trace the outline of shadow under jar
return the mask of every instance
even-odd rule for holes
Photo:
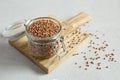
[[[66,49],[66,47],[64,43],[64,38],[65,37],[61,36],[62,28],[61,24],[56,20],[52,18],[48,17],[39,17],[41,18],[36,18],[26,22],[25,26],[26,28],[26,34],[28,38],[28,46],[31,52],[33,53],[30,53],[34,56],[36,56],[42,58],[49,58],[55,55],[56,55],[60,58],[59,59],[65,55],[67,54]]]

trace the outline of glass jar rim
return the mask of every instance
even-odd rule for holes
[[[50,39],[54,40],[58,38],[61,33],[62,27],[59,21],[53,18],[49,17],[37,17],[39,18],[35,18],[26,22],[24,25],[26,30],[26,33],[29,38],[32,38],[32,40],[52,40]],[[60,28],[58,32],[55,32],[57,33],[52,36],[44,38],[42,38],[31,35],[29,31],[28,32],[28,27],[34,22],[39,20],[43,20],[41,19],[46,19],[54,21]]]

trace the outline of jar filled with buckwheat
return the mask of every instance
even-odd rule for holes
[[[64,38],[65,37],[61,36],[62,28],[61,24],[59,23],[60,22],[52,18],[48,17],[39,17],[41,18],[36,18],[29,21],[27,21],[27,23],[25,25],[26,29],[26,33],[28,40],[28,46],[30,50],[32,55],[35,56],[42,58],[49,58],[55,55],[56,55],[60,58],[62,53],[64,53],[65,56],[66,52],[66,48],[64,42]]]

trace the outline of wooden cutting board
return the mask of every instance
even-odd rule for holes
[[[34,63],[37,65],[43,70],[47,73],[49,73],[54,70],[69,58],[74,54],[75,54],[77,49],[80,49],[81,45],[82,46],[89,41],[90,37],[90,35],[81,31],[78,29],[80,25],[82,25],[91,20],[91,18],[87,13],[81,12],[83,13],[80,13],[69,20],[64,22],[65,21],[62,21],[53,16],[50,16],[53,18],[59,20],[62,25],[62,35],[64,36],[65,40],[65,46],[66,44],[68,54],[64,56],[64,57],[59,60],[59,59],[56,55],[48,59],[41,59],[38,57],[33,56],[29,53],[31,53],[29,49],[28,50],[28,45],[27,41],[28,41],[27,37],[25,36],[19,39],[13,41],[9,41],[10,45],[11,45],[16,49],[19,51]]]

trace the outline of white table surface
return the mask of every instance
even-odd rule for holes
[[[116,57],[118,61],[117,63],[112,63],[108,65],[110,65],[110,69],[104,69],[100,71],[95,69],[90,68],[90,69],[86,71],[83,69],[79,69],[78,66],[73,65],[75,61],[82,60],[78,57],[80,56],[73,57],[68,60],[58,68],[50,74],[46,74],[29,60],[8,44],[7,40],[2,38],[0,38],[0,80],[120,80],[120,65],[119,61],[120,55],[120,0],[0,0],[0,33],[7,26],[14,22],[15,21],[25,19],[29,19],[37,17],[51,15],[55,15],[61,19],[63,20],[67,20],[71,17],[78,13],[83,11],[88,13],[92,16],[92,20],[90,24],[89,31],[93,32],[93,33],[97,30],[101,33],[106,33],[105,40],[109,41],[110,47],[108,50],[114,48],[116,49]],[[88,49],[84,45],[80,51]]]

